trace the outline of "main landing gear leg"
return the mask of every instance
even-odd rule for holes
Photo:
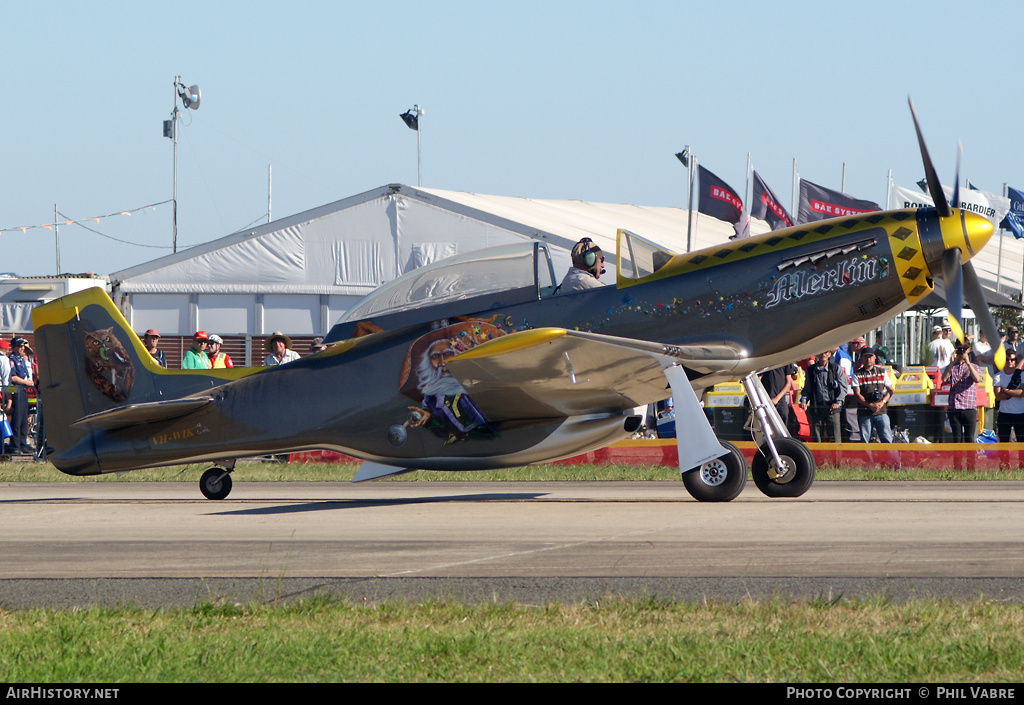
[[[727,502],[738,496],[744,488],[747,477],[747,468],[744,456],[735,446],[718,440],[705,415],[682,366],[670,366],[664,370],[675,401],[675,417],[677,449],[682,480],[688,492],[698,501],[711,502]]]
[[[220,500],[226,498],[230,492],[232,487],[232,482],[230,474],[234,469],[236,461],[233,459],[222,463],[222,467],[213,467],[205,471],[200,480],[200,489],[202,493],[207,499],[216,500]]]
[[[778,412],[756,374],[750,373],[741,381],[754,412],[755,438],[758,444],[758,450],[751,465],[751,473],[755,484],[762,493],[770,497],[796,497],[805,493],[813,482],[816,468],[814,458],[804,443],[791,437]]]

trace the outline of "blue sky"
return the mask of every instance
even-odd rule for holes
[[[793,158],[802,178],[838,189],[845,161],[847,193],[882,203],[889,169],[899,185],[910,186],[923,176],[906,98],[912,96],[941,179],[952,182],[958,137],[964,142],[962,174],[983,189],[1001,192],[1003,182],[1024,188],[1022,104],[1013,69],[1020,63],[1022,5],[1006,2],[968,3],[688,2],[387,2],[97,2],[6,3],[0,11],[0,89],[0,229],[4,250],[0,271],[46,276],[56,272],[54,233],[48,229],[9,230],[52,223],[55,204],[71,220],[105,215],[171,199],[173,143],[161,133],[174,105],[173,78],[202,87],[201,107],[182,116],[178,161],[178,249],[218,238],[266,218],[268,165],[273,168],[273,214],[276,219],[390,183],[416,184],[416,136],[398,117],[416,102],[426,110],[422,125],[422,186],[502,195],[685,207],[685,171],[673,155],[688,144],[703,164],[742,192],[747,157],[784,202],[790,202]],[[129,246],[73,225],[60,227],[61,271],[108,273],[170,253],[172,212],[168,203],[149,211],[90,222],[88,226]]]

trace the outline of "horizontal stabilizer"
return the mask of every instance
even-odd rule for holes
[[[131,404],[88,415],[73,423],[71,426],[91,431],[108,431],[140,424],[169,420],[183,416],[213,403],[213,397],[206,396],[154,402]]]
[[[490,421],[545,417],[554,418],[596,413],[619,412],[664,399],[671,395],[663,370],[680,363],[679,348],[659,344],[554,328],[543,328],[516,333],[487,342],[448,360],[446,366]]]

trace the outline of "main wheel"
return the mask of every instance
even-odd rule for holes
[[[805,493],[813,483],[815,472],[815,462],[813,456],[804,443],[791,438],[780,438],[773,441],[783,464],[782,469],[778,468],[767,443],[760,446],[752,461],[751,472],[755,484],[762,493],[770,497],[798,497]]]
[[[224,469],[215,467],[209,469],[202,474],[200,481],[200,488],[202,493],[207,499],[216,500],[220,500],[226,498],[230,492],[232,487],[232,481],[230,476]]]
[[[738,497],[747,482],[747,464],[741,452],[733,444],[721,441],[722,446],[729,450],[728,454],[705,463],[699,467],[683,473],[682,480],[688,492],[698,501],[713,502],[726,502]]]

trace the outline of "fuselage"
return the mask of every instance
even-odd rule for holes
[[[557,294],[506,305],[496,296],[471,299],[433,315],[430,307],[416,312],[419,321],[336,344],[328,351],[278,367],[233,374],[157,370],[117,314],[89,305],[66,323],[74,341],[80,330],[115,329],[139,370],[127,404],[142,404],[185,396],[212,397],[207,406],[175,418],[86,432],[70,426],[82,416],[118,406],[82,381],[81,352],[60,363],[61,335],[38,324],[49,437],[57,452],[50,458],[64,472],[83,474],[323,448],[402,467],[477,469],[523,464],[572,455],[623,438],[628,409],[599,409],[580,417],[525,418],[492,423],[493,409],[479,408],[444,368],[446,358],[516,331],[555,327],[680,346],[723,345],[736,352],[717,359],[681,360],[695,389],[806,357],[837,346],[908,308],[929,293],[945,249],[959,247],[967,258],[989,239],[992,224],[973,214],[956,211],[956,224],[925,207],[823,221],[678,256],[649,276],[577,293]],[[72,392],[75,384],[83,390],[83,405],[68,403],[53,411],[48,398]]]

